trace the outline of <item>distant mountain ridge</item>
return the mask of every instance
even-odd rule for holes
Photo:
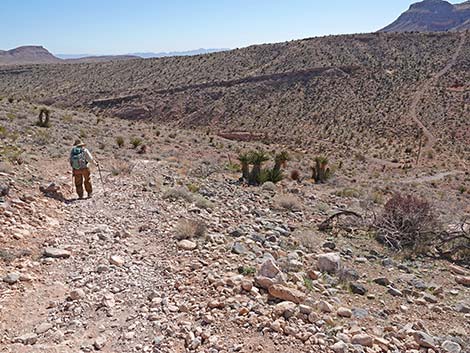
[[[172,57],[170,56],[186,56],[206,54],[213,53],[230,50],[229,48],[200,48],[195,50],[183,51],[161,52],[138,52],[121,55],[120,56],[147,58]],[[95,55],[89,54],[56,54],[55,56],[62,59],[81,59],[89,57],[96,57]]]
[[[398,19],[379,31],[384,32],[411,32],[413,31],[426,32],[453,31],[470,30],[470,0],[459,4],[454,5],[444,0],[425,0],[411,5],[407,11],[400,15]]]
[[[139,53],[134,53],[122,55],[106,55],[98,56],[86,54],[60,54],[54,55],[42,46],[31,45],[18,47],[10,50],[0,50],[0,65],[13,65],[36,64],[67,63],[96,62],[128,60],[146,58],[154,58],[176,56],[186,56],[207,54],[229,50],[225,48],[220,48],[206,49],[202,48],[190,51],[172,52],[163,52],[155,53],[151,52]]]

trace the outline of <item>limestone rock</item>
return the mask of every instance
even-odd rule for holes
[[[322,272],[335,273],[339,271],[341,264],[341,262],[340,257],[338,253],[325,253],[327,254],[322,254],[317,257],[317,266],[318,270]]]
[[[275,284],[268,288],[268,290],[270,295],[276,298],[286,301],[290,301],[294,303],[300,304],[301,303],[305,300],[306,296],[304,293],[298,290],[291,288],[289,288],[280,284]]]

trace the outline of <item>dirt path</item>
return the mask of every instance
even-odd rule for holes
[[[440,172],[436,174],[417,177],[411,177],[404,179],[398,181],[401,183],[409,184],[414,183],[421,183],[437,181],[447,177],[462,174],[466,173],[465,172],[459,171],[449,171],[447,172]]]
[[[424,124],[419,117],[418,110],[419,104],[424,95],[435,82],[449,71],[455,63],[457,59],[460,54],[466,39],[466,32],[462,32],[460,36],[460,41],[458,46],[454,54],[445,67],[438,72],[434,74],[431,78],[425,81],[421,86],[415,93],[410,107],[409,116],[418,126],[421,130],[426,138],[426,143],[424,147],[422,152],[426,152],[432,148],[436,142],[436,138],[430,130]]]

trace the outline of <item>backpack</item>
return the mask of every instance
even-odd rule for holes
[[[83,169],[87,168],[88,163],[87,162],[85,153],[85,149],[81,147],[74,147],[71,152],[70,163],[73,169],[76,170]]]

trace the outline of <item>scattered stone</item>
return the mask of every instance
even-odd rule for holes
[[[336,244],[334,242],[330,241],[325,241],[327,242],[323,243],[322,247],[326,249],[334,250],[336,248]]]
[[[12,285],[16,283],[20,280],[20,274],[16,273],[8,273],[3,279],[4,282],[8,284]]]
[[[121,266],[124,265],[125,261],[123,258],[117,255],[111,255],[109,259],[110,264],[117,266]]]
[[[382,286],[389,286],[391,283],[388,278],[384,277],[380,277],[376,278],[372,281]]]
[[[341,341],[338,342],[331,346],[331,349],[336,353],[347,353],[348,351],[348,346],[345,342]]]
[[[290,301],[286,301],[279,303],[275,306],[273,311],[276,316],[276,317],[283,316],[287,319],[288,319],[294,315],[295,315],[297,306],[296,304]]]
[[[337,311],[338,316],[342,317],[349,318],[352,316],[352,311],[350,309],[342,307],[339,307]]]
[[[429,293],[424,293],[423,296],[423,298],[426,302],[431,303],[438,303],[438,301],[439,301],[437,297]]]
[[[458,343],[451,341],[444,341],[441,346],[444,351],[448,353],[460,353],[461,351],[461,347]]]
[[[355,319],[364,319],[368,317],[369,315],[369,314],[368,310],[360,308],[356,308],[352,309],[352,317]]]
[[[462,302],[463,303],[457,303],[455,306],[455,311],[466,314],[469,313],[470,313],[470,305]]]
[[[456,276],[455,279],[456,283],[460,284],[466,287],[470,287],[470,276]]]
[[[250,292],[251,291],[253,287],[253,283],[252,281],[248,279],[244,279],[243,281],[242,279],[241,285],[242,289],[248,292]]]
[[[231,249],[232,253],[239,254],[237,255],[242,255],[248,253],[249,251],[243,243],[236,241],[238,242],[234,242]]]
[[[367,290],[364,285],[357,283],[353,282],[352,284],[351,282],[349,286],[352,293],[361,295],[365,295],[367,292]]]
[[[333,306],[329,303],[323,300],[320,300],[318,304],[318,309],[322,312],[327,313],[331,313],[333,310]]]
[[[318,255],[317,260],[317,266],[319,271],[324,272],[331,273],[335,273],[339,271],[341,264],[341,262],[340,257],[338,253],[328,253],[324,254]]]
[[[275,284],[268,288],[269,293],[272,297],[280,299],[286,301],[290,301],[294,303],[300,304],[301,303],[305,300],[306,296],[303,292],[300,291],[295,289],[289,288],[280,284]]]
[[[193,250],[197,248],[197,244],[195,242],[185,239],[178,242],[178,247],[183,250]]]
[[[51,323],[46,322],[37,326],[35,330],[36,334],[40,335],[50,330],[53,326]]]
[[[38,336],[36,333],[30,333],[17,337],[12,340],[13,343],[21,343],[25,345],[33,345],[37,342]]]
[[[416,343],[420,346],[426,348],[432,348],[434,349],[436,345],[434,338],[426,333],[421,331],[415,331],[413,334]]]
[[[72,290],[69,295],[69,298],[74,301],[75,300],[79,300],[85,298],[85,293],[82,289],[78,288],[79,289]]]
[[[105,336],[98,336],[95,340],[93,344],[93,345],[96,350],[101,350],[106,344],[107,339],[106,338]]]
[[[359,333],[361,334],[357,334],[352,337],[351,342],[353,344],[355,344],[368,347],[372,347],[374,342],[373,337],[367,334],[363,334]]]
[[[392,295],[393,296],[401,296],[399,297],[403,296],[403,293],[399,290],[391,286],[389,286],[388,289],[388,293]]]
[[[55,248],[51,247],[47,247],[44,251],[44,255],[45,257],[56,258],[69,258],[71,255],[70,251],[63,249]]]

